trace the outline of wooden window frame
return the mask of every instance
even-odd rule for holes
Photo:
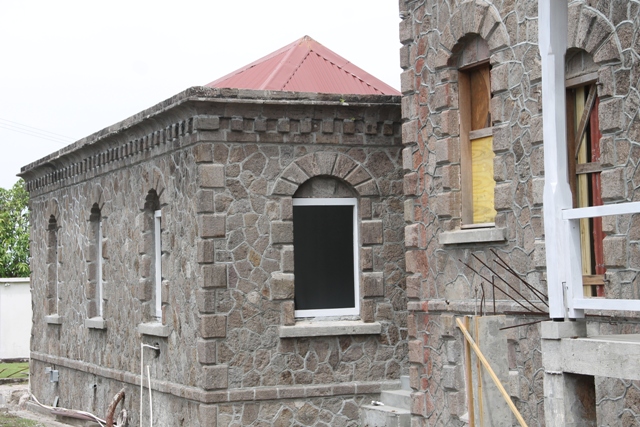
[[[489,126],[479,128],[472,125],[472,98],[471,73],[486,67],[490,75],[489,59],[474,63],[458,68],[459,107],[460,121],[460,140],[461,170],[460,175],[461,193],[461,228],[474,228],[495,227],[494,221],[475,222],[474,217],[473,184],[473,172],[472,141],[493,136],[493,129],[491,121],[490,108],[491,91],[489,78],[487,106],[489,117]]]
[[[571,79],[566,81],[567,142],[568,171],[573,207],[577,208],[602,205],[601,179],[600,174],[602,167],[600,160],[600,135],[598,115],[599,101],[596,88],[597,72]],[[580,247],[583,289],[584,297],[604,297],[604,274],[606,270],[604,261],[602,217],[580,219],[581,239]],[[584,90],[585,102],[583,117],[577,118],[576,97],[575,91],[581,88]],[[579,163],[578,153],[588,134],[590,143],[586,148],[591,153],[583,152],[585,156],[590,154],[590,161]],[[581,190],[578,184],[579,179],[587,189],[587,202],[578,200],[578,194]],[[589,245],[589,254],[585,253],[585,244]],[[586,174],[587,179],[580,178]]]

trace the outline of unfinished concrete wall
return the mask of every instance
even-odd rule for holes
[[[159,347],[159,352],[145,349],[145,363],[150,365],[156,422],[163,425],[296,425],[356,425],[362,400],[374,398],[382,388],[396,384],[407,367],[400,130],[398,98],[331,96],[195,88],[26,168],[25,178],[31,195],[32,241],[35,310],[32,347],[33,393],[45,404],[60,396],[59,405],[103,413],[113,395],[124,385],[127,389],[127,404],[135,425],[139,420],[140,343]],[[360,315],[347,319],[356,329],[340,327],[305,333],[294,316],[292,198],[299,186],[316,176],[337,178],[359,199]],[[87,260],[94,259],[90,219],[92,205],[97,202],[102,216],[104,318],[87,322],[87,300],[95,296]],[[156,190],[161,218],[162,317],[156,320],[153,309],[153,217],[148,214],[148,195]],[[58,313],[46,312],[46,283],[50,269],[56,270]],[[51,251],[46,240],[51,215],[56,219],[57,260],[45,264],[40,255]],[[44,368],[59,369],[59,383],[49,383]],[[296,329],[295,337],[281,337],[284,325]]]

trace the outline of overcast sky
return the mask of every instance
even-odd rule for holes
[[[306,35],[314,39],[395,88],[399,87],[398,0],[243,0],[183,0],[179,1],[113,0],[103,2],[55,0],[0,0],[0,39],[2,43],[0,68],[0,187],[9,188],[17,181],[20,168],[81,138],[122,120],[192,86],[204,85]],[[33,134],[44,135],[47,140]]]

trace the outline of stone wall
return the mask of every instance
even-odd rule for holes
[[[544,169],[540,56],[538,48],[537,1],[477,1],[399,0],[402,79],[403,155],[407,258],[411,381],[414,391],[414,425],[462,425],[467,402],[461,387],[446,385],[444,372],[455,372],[455,379],[464,372],[458,359],[444,359],[446,346],[461,340],[460,331],[443,331],[444,316],[472,314],[480,308],[476,296],[481,283],[489,290],[491,273],[474,255],[503,277],[525,298],[539,300],[522,283],[495,263],[494,249],[518,275],[539,290],[546,292],[543,204]],[[602,157],[602,192],[605,202],[638,200],[637,160],[638,156],[638,53],[633,41],[637,39],[639,2],[569,2],[569,48],[568,78],[597,70]],[[491,113],[493,132],[496,226],[490,239],[477,238],[481,234],[462,229],[462,192],[458,71],[454,57],[471,37],[480,37],[488,44],[491,79]],[[511,392],[529,425],[543,425],[542,382],[539,334],[535,325],[511,330],[505,352],[509,351]],[[637,216],[604,219],[605,240],[606,296],[614,298],[638,298],[638,266],[640,254],[636,253]],[[498,312],[526,311],[523,307],[498,293]],[[537,319],[515,316],[507,322],[522,323]],[[508,293],[531,309],[513,290]],[[462,264],[472,265],[476,273]]]
[[[33,393],[45,404],[60,396],[60,406],[104,413],[112,396],[124,385],[128,390],[127,404],[135,425],[138,421],[138,394],[141,342],[160,349],[145,349],[145,363],[150,365],[156,419],[164,425],[235,425],[262,425],[280,420],[278,425],[350,425],[356,423],[359,403],[396,384],[407,368],[405,275],[404,270],[401,151],[398,98],[299,94],[194,88],[22,169],[31,197],[34,320],[32,346]],[[361,272],[360,315],[351,322],[379,326],[380,333],[280,338],[280,328],[294,325],[293,284],[292,195],[301,184],[322,175],[337,178],[358,197]],[[88,300],[95,295],[86,262],[92,259],[90,214],[94,202],[101,209],[103,233],[104,324],[86,323]],[[150,218],[144,202],[152,189],[157,193],[162,214],[162,320],[156,323],[148,306],[152,266]],[[57,223],[57,261],[48,263],[57,269],[58,316],[46,309],[47,228],[52,215]],[[60,381],[55,385],[45,381],[44,367],[59,369]]]

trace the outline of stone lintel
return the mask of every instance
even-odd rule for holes
[[[103,330],[107,328],[106,319],[105,321],[102,317],[98,316],[98,317],[89,318],[85,319],[85,327],[91,329],[101,329]]]
[[[506,229],[502,228],[496,228],[493,227],[489,228],[479,228],[475,229],[459,230],[448,232],[443,232],[438,235],[440,245],[460,244],[478,243],[499,242],[506,241]]]
[[[358,335],[372,335],[381,333],[381,324],[377,322],[367,323],[360,321],[299,321],[293,326],[280,326],[279,333],[280,338],[308,337],[327,336]]]
[[[138,331],[141,335],[145,335],[161,337],[168,337],[172,331],[172,328],[168,325],[164,325],[158,322],[152,322],[150,323],[142,323],[138,325]]]
[[[63,318],[57,314],[53,314],[55,315],[48,315],[44,317],[44,319],[47,324],[54,325],[60,325],[62,324],[62,320]]]

